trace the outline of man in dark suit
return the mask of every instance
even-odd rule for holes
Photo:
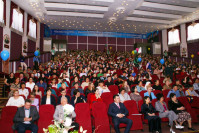
[[[128,111],[122,102],[121,104],[120,101],[119,95],[114,95],[113,100],[114,98],[114,103],[110,104],[108,111],[108,113],[111,117],[112,115],[112,119],[114,126],[114,130],[115,128],[116,133],[120,133],[119,126],[120,123],[124,123],[127,124],[126,128],[124,133],[129,133],[131,127],[133,122],[131,122],[133,121],[127,118],[126,117],[128,113]]]
[[[35,121],[39,119],[39,115],[37,110],[35,106],[31,106],[31,100],[26,98],[24,107],[22,107],[18,108],[17,114],[16,112],[13,122],[14,121],[13,129],[18,131],[18,133],[25,133],[26,130],[31,130],[31,133],[36,133],[38,132],[38,128],[37,125],[34,124],[34,120]]]

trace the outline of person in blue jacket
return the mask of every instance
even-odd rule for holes
[[[152,91],[152,87],[148,86],[147,87],[147,92],[144,93],[144,97],[147,96],[149,97],[151,101],[154,99],[156,99],[156,97]]]

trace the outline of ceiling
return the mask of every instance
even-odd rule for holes
[[[110,32],[138,33],[142,33],[143,34],[154,31],[168,28],[173,27],[179,24],[193,21],[199,19],[199,0],[11,0],[22,8],[41,22],[46,24],[52,29],[80,30],[84,30]]]

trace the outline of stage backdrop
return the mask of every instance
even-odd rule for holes
[[[53,30],[47,29],[49,28],[45,26],[45,37],[52,37],[53,41],[54,39],[61,40],[67,40],[67,49],[70,50],[97,50],[102,51],[106,48],[108,47],[110,50],[110,46],[113,51],[132,51],[134,48],[134,44],[137,43],[145,43],[147,42],[147,38],[146,34],[140,34],[126,33],[108,32],[88,31],[82,31],[62,30]]]

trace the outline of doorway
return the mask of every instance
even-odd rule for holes
[[[52,40],[52,47],[55,47],[55,51],[58,52],[68,51],[67,50],[67,41],[65,40],[59,40],[55,39],[57,40]]]

